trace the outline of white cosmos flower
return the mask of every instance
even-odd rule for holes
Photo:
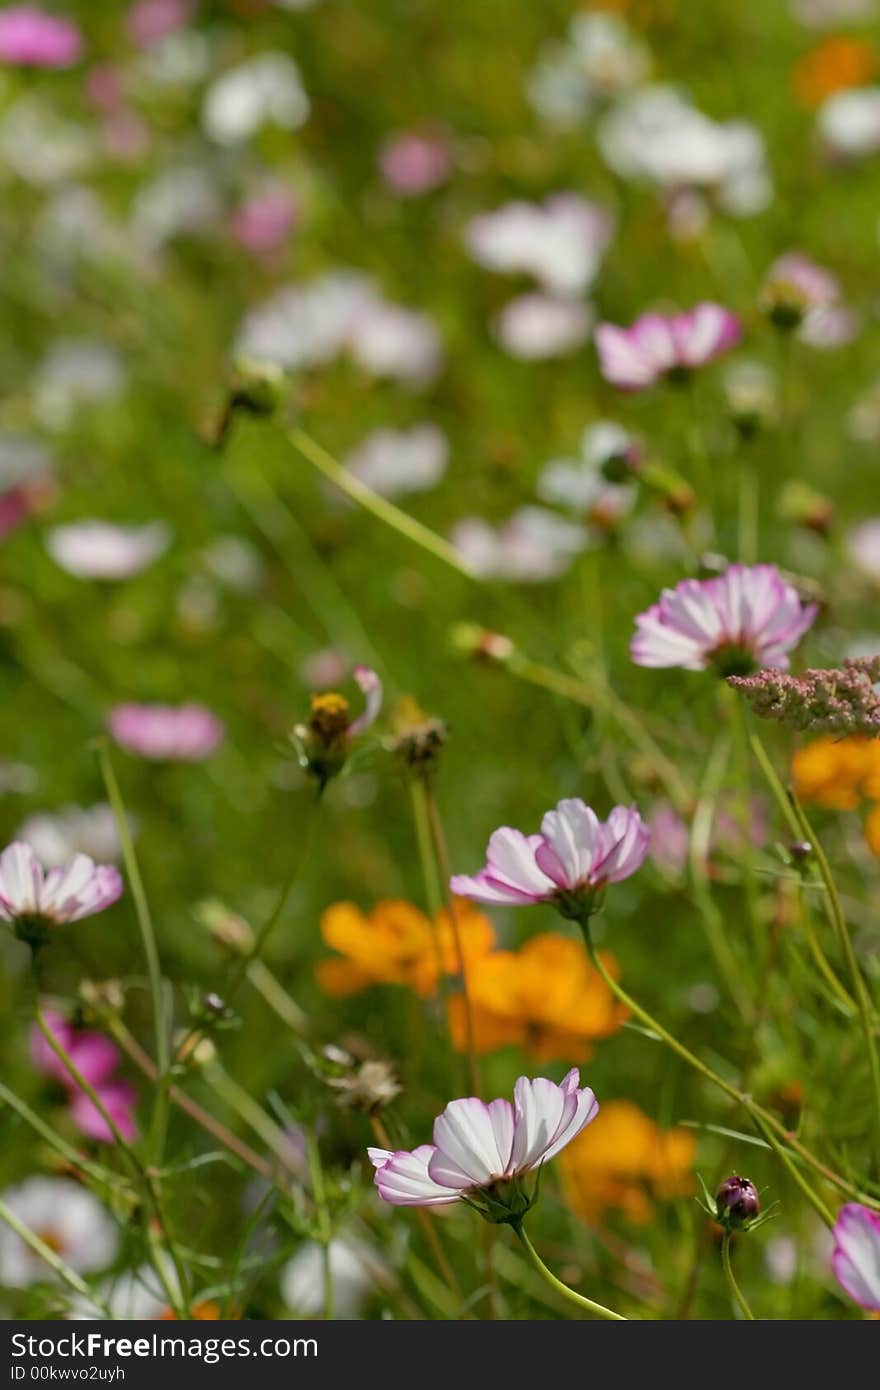
[[[120,856],[120,845],[115,816],[110,805],[105,802],[86,808],[73,805],[64,807],[56,813],[42,812],[28,817],[17,830],[15,838],[31,846],[44,868],[49,869],[60,867],[77,854],[85,854],[97,861],[116,861]]]
[[[520,295],[506,304],[494,321],[493,330],[501,346],[514,357],[524,360],[544,360],[568,354],[580,347],[588,336],[594,319],[592,306],[576,299],[552,296],[541,292]]]
[[[170,529],[163,522],[155,522],[136,527],[126,527],[99,520],[88,520],[54,528],[46,538],[46,548],[60,567],[75,577],[111,580],[123,579],[139,574],[163,554],[170,543]]]
[[[88,129],[65,118],[35,95],[25,95],[8,107],[0,121],[0,161],[26,182],[41,189],[65,182],[82,174],[94,164],[98,151],[97,140]]]
[[[146,255],[157,252],[164,245],[178,236],[198,234],[218,223],[222,215],[222,205],[216,181],[207,168],[193,164],[186,164],[163,171],[140,189],[134,201],[131,217],[131,239]]]
[[[598,131],[599,148],[607,164],[623,178],[651,183],[662,189],[674,189],[680,186],[702,188],[713,192],[720,206],[736,216],[748,216],[762,211],[773,197],[762,136],[752,124],[742,121],[717,122],[694,107],[676,88],[652,85],[622,100],[603,118]]]
[[[575,555],[587,547],[590,538],[584,528],[542,508],[528,506],[520,509],[505,523],[497,529],[479,517],[466,518],[456,524],[451,535],[451,542],[470,570],[476,575],[518,582],[541,582],[556,578],[567,569]]]
[[[623,19],[614,14],[578,14],[570,23],[566,42],[549,44],[541,51],[538,62],[527,81],[527,93],[534,108],[544,119],[562,128],[570,128],[593,113],[605,100],[644,81],[650,69],[650,54]]]
[[[222,145],[236,145],[244,143],[258,133],[263,125],[271,123],[285,130],[295,130],[304,124],[309,115],[310,105],[296,64],[287,54],[271,52],[261,54],[224,73],[207,90],[202,109],[202,123],[207,136]]]
[[[578,515],[606,523],[616,521],[631,508],[635,500],[635,487],[630,483],[609,482],[603,470],[617,461],[625,468],[639,456],[639,446],[627,430],[613,421],[599,421],[585,430],[580,441],[580,457],[551,460],[546,464],[538,478],[537,491],[542,501],[566,507]]]
[[[36,1176],[2,1193],[3,1200],[20,1222],[43,1240],[72,1269],[81,1274],[87,1274],[107,1267],[115,1258],[119,1243],[117,1227],[107,1210],[91,1193],[70,1179]],[[0,1283],[12,1287],[22,1287],[52,1278],[49,1266],[6,1226],[0,1223]]]
[[[449,444],[446,435],[435,424],[422,422],[403,430],[380,428],[368,434],[357,447],[343,461],[350,472],[373,490],[389,497],[428,491],[440,482],[448,466]]]
[[[64,430],[70,425],[78,408],[83,405],[97,406],[117,400],[125,390],[127,374],[119,354],[110,344],[90,339],[62,339],[50,346],[38,370],[34,385],[34,413],[39,422],[51,430]]]
[[[837,92],[824,102],[817,115],[817,130],[822,141],[832,153],[845,158],[859,158],[871,155],[880,150],[880,85]]]
[[[466,244],[473,258],[487,268],[504,273],[525,273],[533,275],[548,292],[563,295],[576,294],[586,289],[594,280],[612,232],[612,219],[607,210],[573,193],[559,193],[538,204],[521,201],[510,202],[492,212],[483,213],[471,219],[465,231]]]
[[[123,882],[119,872],[113,865],[96,865],[88,855],[76,854],[64,865],[45,873],[31,846],[21,842],[13,842],[0,853],[0,918],[13,923],[37,919],[51,927],[73,922],[103,910],[113,904],[123,893]]]
[[[330,1271],[333,1283],[335,1317],[354,1320],[359,1317],[365,1298],[376,1285],[375,1272],[376,1258],[363,1246],[348,1238],[338,1237],[329,1242]],[[323,1273],[324,1250],[317,1242],[307,1241],[302,1244],[281,1272],[280,1281],[282,1296],[286,1305],[302,1317],[309,1318],[320,1316],[324,1305]]]

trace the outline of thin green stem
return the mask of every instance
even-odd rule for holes
[[[529,1259],[534,1268],[556,1293],[582,1310],[588,1312],[601,1319],[608,1320],[627,1320],[624,1316],[585,1296],[571,1289],[554,1275],[543,1262],[520,1224],[512,1226],[524,1248]]]
[[[168,1029],[165,1014],[160,960],[155,930],[135,850],[124,803],[106,740],[97,744],[97,757],[102,778],[115,819],[126,873],[131,891],[148,971],[157,1064],[161,1082],[156,1088],[151,1128],[153,1162],[160,1163],[164,1141],[167,1113],[167,1087],[164,1081],[170,1068],[170,1053]]]
[[[875,1160],[880,1166],[880,1064],[872,1017],[872,1001],[858,962],[829,861],[823,847],[814,834],[807,818],[796,797],[791,793],[791,804],[805,840],[812,846],[821,879],[826,890],[829,915],[843,953],[858,1009],[872,1081],[874,1097],[875,1147]]]
[[[467,566],[453,546],[392,503],[374,491],[341,465],[331,454],[301,429],[293,428],[287,435],[289,442],[300,453],[325,477],[356,503],[379,520],[460,574],[473,580],[478,578]]]
[[[439,873],[433,851],[430,821],[424,784],[421,779],[413,778],[410,784],[414,823],[420,864],[424,884],[427,912],[430,922],[438,979],[437,983],[446,1014],[448,994],[444,955],[437,918],[443,902]]]
[[[59,1135],[44,1121],[18,1096],[0,1081],[0,1100],[12,1109],[48,1144],[71,1166],[98,1183],[111,1188],[128,1188],[127,1182],[109,1169],[104,1166],[94,1162],[83,1155]]]
[[[114,1320],[114,1314],[105,1300],[88,1286],[82,1278],[72,1269],[34,1232],[20,1221],[13,1211],[0,1198],[0,1218],[28,1247],[32,1252],[45,1262],[55,1275],[76,1293],[83,1297],[107,1319]]]
[[[313,1126],[307,1126],[305,1132],[306,1149],[313,1197],[318,1220],[319,1236],[323,1257],[324,1291],[324,1316],[326,1320],[332,1320],[334,1316],[334,1287],[331,1250],[332,1228],[327,1200],[324,1176],[319,1147]]]
[[[729,1231],[725,1231],[722,1243],[721,1258],[726,1279],[733,1297],[743,1316],[747,1320],[755,1320],[748,1303],[741,1291],[737,1283],[733,1273],[730,1256],[730,1250],[731,1236]]]
[[[824,1164],[793,1135],[789,1133],[775,1116],[703,1062],[633,999],[607,970],[595,948],[587,924],[582,927],[589,954],[594,965],[614,994],[642,1024],[700,1075],[747,1111],[753,1118],[760,1117],[802,1161],[839,1189],[873,1210],[880,1210],[880,1202],[866,1194]]]
[[[205,1082],[223,1102],[227,1105],[261,1138],[268,1148],[285,1167],[290,1168],[292,1160],[290,1147],[282,1131],[252,1096],[232,1078],[215,1059],[201,1066],[200,1073]]]
[[[834,1229],[835,1221],[830,1211],[812,1184],[807,1181],[777,1139],[772,1130],[758,1115],[752,1115],[753,1123],[779,1159],[808,1202],[816,1211],[822,1220],[830,1229]]]

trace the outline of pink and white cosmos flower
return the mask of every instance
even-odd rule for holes
[[[11,923],[23,918],[38,918],[53,926],[74,922],[103,910],[116,901],[124,891],[120,873],[114,866],[98,865],[86,854],[75,854],[66,865],[45,873],[30,845],[14,841],[0,855],[0,917]]]
[[[788,654],[812,624],[818,611],[816,604],[803,604],[796,589],[785,581],[775,566],[766,564],[748,566],[733,563],[722,575],[705,580],[687,579],[662,592],[659,602],[636,617],[636,633],[631,644],[631,657],[636,665],[655,668],[677,667],[688,670],[716,669],[721,675],[746,675],[762,667],[789,668]]]
[[[476,1201],[491,1219],[503,1220],[521,1216],[529,1204],[523,1193],[516,1193],[516,1180],[554,1157],[594,1119],[599,1108],[592,1089],[579,1087],[579,1071],[572,1068],[559,1086],[548,1079],[520,1077],[515,1084],[513,1102],[500,1098],[488,1103],[474,1097],[452,1100],[433,1124],[433,1143],[400,1153],[372,1147],[367,1151],[375,1169],[374,1180],[381,1198],[395,1206],[444,1206],[465,1198]]]
[[[50,69],[64,69],[73,66],[81,56],[83,44],[79,29],[68,20],[48,14],[35,7],[23,5],[0,10],[0,61],[17,66]]]
[[[217,748],[224,736],[224,725],[209,709],[197,703],[178,705],[125,703],[114,707],[107,718],[108,729],[115,742],[127,751],[150,760],[165,761],[197,761],[207,757]]]
[[[453,894],[489,905],[526,905],[552,901],[564,915],[580,919],[606,884],[619,882],[637,872],[648,852],[649,833],[636,807],[616,806],[604,822],[579,798],[564,799],[543,817],[540,834],[527,835],[506,826],[496,830],[489,839],[486,866],[474,876],[456,875],[449,880]]]
[[[835,1277],[848,1295],[863,1308],[873,1311],[880,1311],[880,1215],[859,1204],[849,1203],[842,1207],[834,1228],[835,1246],[832,1258],[832,1267]]]
[[[606,323],[598,324],[594,335],[602,375],[608,382],[624,391],[637,391],[650,386],[665,376],[683,376],[713,360],[737,344],[741,336],[741,325],[737,316],[718,304],[703,301],[689,311],[671,316],[649,313],[642,315],[628,328]]]

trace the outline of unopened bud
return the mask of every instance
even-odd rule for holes
[[[747,1228],[760,1214],[760,1201],[757,1189],[750,1179],[731,1174],[721,1185],[715,1195],[716,1216],[719,1223],[729,1230],[741,1230]]]

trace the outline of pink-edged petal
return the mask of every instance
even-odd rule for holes
[[[374,723],[381,709],[383,698],[383,689],[381,679],[375,671],[364,665],[355,667],[354,678],[365,697],[365,708],[363,713],[349,725],[348,733],[353,736],[363,733]]]
[[[506,1174],[510,1164],[514,1130],[513,1110],[508,1100],[495,1100],[488,1104],[474,1097],[451,1101],[434,1123],[433,1138],[436,1149],[428,1164],[429,1176],[442,1185],[459,1189],[484,1186]]]
[[[880,1311],[880,1215],[859,1204],[849,1203],[842,1208],[834,1228],[835,1246],[832,1261],[834,1275],[848,1295],[863,1308],[873,1311]]]
[[[428,1165],[435,1152],[433,1145],[422,1145],[411,1151],[393,1152],[381,1165],[377,1165],[374,1175],[374,1183],[382,1199],[394,1205],[407,1206],[432,1206],[445,1205],[459,1200],[460,1194],[458,1190],[447,1188],[436,1182],[429,1176]]]
[[[600,843],[600,824],[595,812],[577,797],[560,800],[555,809],[544,815],[540,831],[553,856],[542,855],[544,868],[549,874],[549,868],[557,866],[562,870],[563,879],[553,879],[560,888],[572,888],[589,882],[595,854]]]
[[[30,845],[16,841],[5,848],[0,856],[0,913],[7,921],[17,916],[38,913],[43,883],[43,871]]]

